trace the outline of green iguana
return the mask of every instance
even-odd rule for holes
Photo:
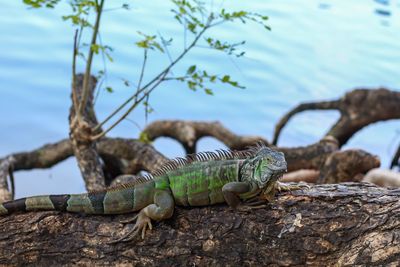
[[[101,191],[77,194],[34,196],[7,202],[0,204],[0,215],[18,211],[54,210],[92,214],[120,214],[140,211],[131,221],[136,220],[136,224],[129,233],[116,241],[127,241],[133,239],[140,231],[143,239],[147,228],[152,229],[151,220],[159,221],[169,218],[173,215],[175,205],[186,206],[203,206],[226,202],[232,208],[246,209],[241,200],[257,199],[271,200],[275,194],[275,190],[282,190],[301,189],[297,186],[289,186],[279,183],[279,179],[288,168],[283,153],[275,151],[262,145],[258,145],[243,151],[230,151],[220,150],[216,152],[203,152],[172,160],[150,175],[140,176],[133,182],[117,186]]]

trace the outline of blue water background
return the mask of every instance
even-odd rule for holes
[[[400,89],[400,1],[278,0],[257,0],[239,1],[223,1],[222,6],[229,10],[243,9],[268,15],[271,33],[254,24],[227,23],[211,30],[209,35],[225,40],[235,42],[246,40],[244,57],[238,59],[201,47],[194,49],[173,72],[179,74],[193,63],[204,69],[219,74],[229,74],[245,86],[245,90],[220,85],[215,88],[215,96],[209,96],[201,92],[192,92],[181,83],[169,82],[162,85],[152,95],[150,100],[155,111],[149,116],[149,122],[161,119],[177,119],[210,121],[217,120],[236,133],[246,135],[261,135],[271,140],[274,126],[282,115],[300,102],[336,99],[352,88],[385,86],[394,90]],[[70,103],[71,52],[73,37],[73,29],[68,22],[63,22],[60,17],[69,13],[68,5],[62,4],[54,10],[30,10],[19,1],[0,0],[0,155],[34,149],[46,143],[57,141],[68,136],[68,111]],[[138,30],[151,34],[158,34],[175,39],[170,50],[174,58],[183,48],[183,28],[174,20],[170,11],[172,2],[163,0],[143,1],[129,1],[132,9],[128,11],[120,9],[106,12],[102,20],[101,40],[115,49],[113,55],[115,63],[107,64],[108,79],[106,83],[115,89],[114,93],[101,92],[96,104],[98,118],[103,118],[135,89],[124,87],[121,78],[129,79],[134,85],[138,79],[143,52],[133,44],[139,40]],[[76,193],[85,191],[75,160],[71,158],[48,170],[21,171],[16,173],[16,197],[52,193]],[[340,115],[335,111],[303,112],[295,117],[282,132],[279,145],[286,146],[308,145],[319,140]],[[383,166],[387,167],[399,141],[399,120],[373,124],[357,133],[344,148],[362,148],[381,157]],[[145,124],[143,108],[139,108],[117,128],[111,132],[109,136],[136,137]],[[155,142],[155,147],[168,156],[181,156],[184,152],[178,143],[163,137]],[[149,79],[169,62],[167,56],[151,52],[145,79]],[[203,138],[198,145],[200,150],[213,150],[225,146],[212,138]],[[121,1],[108,1],[107,8],[120,7]],[[212,1],[206,6],[215,10],[222,5],[217,1]],[[99,57],[93,69],[100,70],[102,61]]]

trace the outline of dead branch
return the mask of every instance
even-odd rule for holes
[[[113,138],[103,138],[97,144],[100,156],[105,163],[105,167],[110,173],[114,174],[113,178],[121,174],[136,174],[142,170],[149,171],[153,171],[157,169],[168,160],[167,158],[157,151],[151,146],[133,139]],[[67,138],[56,143],[45,145],[32,151],[12,154],[0,159],[0,178],[3,188],[7,188],[4,181],[7,181],[8,169],[11,163],[14,171],[25,170],[29,170],[39,168],[49,168],[66,159],[73,155],[71,143]],[[7,160],[13,158],[12,162]],[[110,183],[111,179],[106,182]]]
[[[339,151],[337,140],[330,136],[327,136],[317,143],[306,147],[290,148],[276,148],[285,153],[288,164],[288,169],[289,173],[283,177],[285,181],[297,182],[302,181],[322,183],[334,183],[360,181],[365,173],[372,169],[380,166],[380,161],[378,157],[370,154],[362,150],[351,150]]]
[[[400,236],[397,231],[400,224],[400,190],[390,190],[366,184],[347,183],[349,184],[314,186],[310,189],[282,194],[266,208],[247,213],[236,212],[223,205],[200,208],[176,208],[173,218],[156,224],[145,240],[137,239],[127,243],[108,244],[131,229],[132,225],[122,225],[119,220],[129,218],[133,215],[109,216],[85,216],[74,214],[51,212],[34,212],[0,217],[0,264],[13,266],[38,265],[44,266],[77,265],[194,266],[305,266],[397,266],[400,255]]]
[[[155,171],[168,161],[168,159],[150,145],[145,144],[139,141],[133,139],[113,138],[103,138],[98,143],[98,148],[100,156],[106,164],[107,173],[111,174],[110,178],[106,180],[108,185],[118,176],[124,174],[136,174],[143,170],[149,172]]]
[[[285,153],[285,157],[288,164],[288,170],[289,172],[297,170],[306,169],[310,169],[319,170],[324,163],[327,157],[333,152],[338,150],[338,143],[336,139],[332,137],[328,136],[320,141],[314,144],[308,146],[300,147],[289,148],[281,147],[276,147],[274,148]]]
[[[347,150],[343,151],[337,151],[324,155],[324,160],[319,162],[323,165],[316,169],[306,169],[292,170],[283,176],[282,181],[285,182],[297,182],[304,181],[310,183],[329,184],[333,183],[354,182],[361,181],[372,182],[377,185],[383,186],[383,184],[389,185],[390,184],[396,184],[395,176],[398,180],[397,183],[400,184],[400,176],[395,174],[389,175],[387,170],[385,174],[378,177],[375,175],[373,179],[365,180],[364,175],[371,170],[380,166],[380,162],[379,158],[362,150]]]
[[[187,154],[191,154],[196,152],[196,145],[199,139],[206,136],[212,136],[223,143],[232,150],[242,150],[249,146],[253,145],[260,141],[266,144],[268,144],[267,140],[258,136],[241,136],[234,133],[227,129],[219,121],[211,122],[190,121],[174,120],[163,120],[161,121],[157,121],[150,124],[144,129],[143,133],[151,142],[161,136],[173,138],[182,144]]]
[[[280,134],[283,128],[292,116],[300,112],[308,110],[338,110],[341,115],[339,119],[329,131],[326,135],[330,135],[336,138],[339,142],[340,147],[346,143],[351,138],[353,134],[369,124],[381,121],[400,118],[400,92],[393,91],[383,88],[371,90],[369,89],[356,89],[347,93],[339,100],[319,102],[305,103],[301,104],[286,114],[277,124],[275,128],[274,137],[272,143],[276,145]]]
[[[16,153],[11,155],[15,160],[13,166],[15,171],[22,170],[29,170],[38,168],[41,169],[45,168],[49,168],[64,160],[73,155],[72,148],[69,139],[64,139],[60,141],[55,143],[45,145],[34,150],[28,152],[24,152]]]
[[[324,164],[321,168],[319,177],[316,183],[323,184],[327,183],[329,184],[345,182],[357,181],[361,181],[364,175],[371,169],[376,168],[380,166],[380,161],[378,157],[370,154],[362,150],[356,149],[351,149],[353,150],[337,151],[328,156]]]

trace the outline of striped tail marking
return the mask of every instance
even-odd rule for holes
[[[12,201],[7,202],[0,204],[0,215],[7,214],[20,211],[45,210],[62,210],[60,211],[66,210],[68,201],[71,195],[47,195],[45,196],[39,196],[23,198]]]

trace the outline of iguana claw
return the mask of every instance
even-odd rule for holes
[[[130,231],[120,238],[116,240],[109,242],[109,244],[112,244],[120,242],[127,242],[133,240],[140,232],[141,234],[141,238],[144,239],[147,228],[151,229],[152,231],[152,226],[151,219],[141,211],[131,219],[130,219],[120,222],[125,224],[127,223],[134,222],[132,221],[136,220],[136,222],[134,226]]]
[[[286,184],[281,182],[277,182],[275,186],[276,190],[278,190],[280,192],[288,191],[301,190],[304,188],[305,188],[309,189],[310,187],[309,185],[301,183],[297,184],[298,185]]]

